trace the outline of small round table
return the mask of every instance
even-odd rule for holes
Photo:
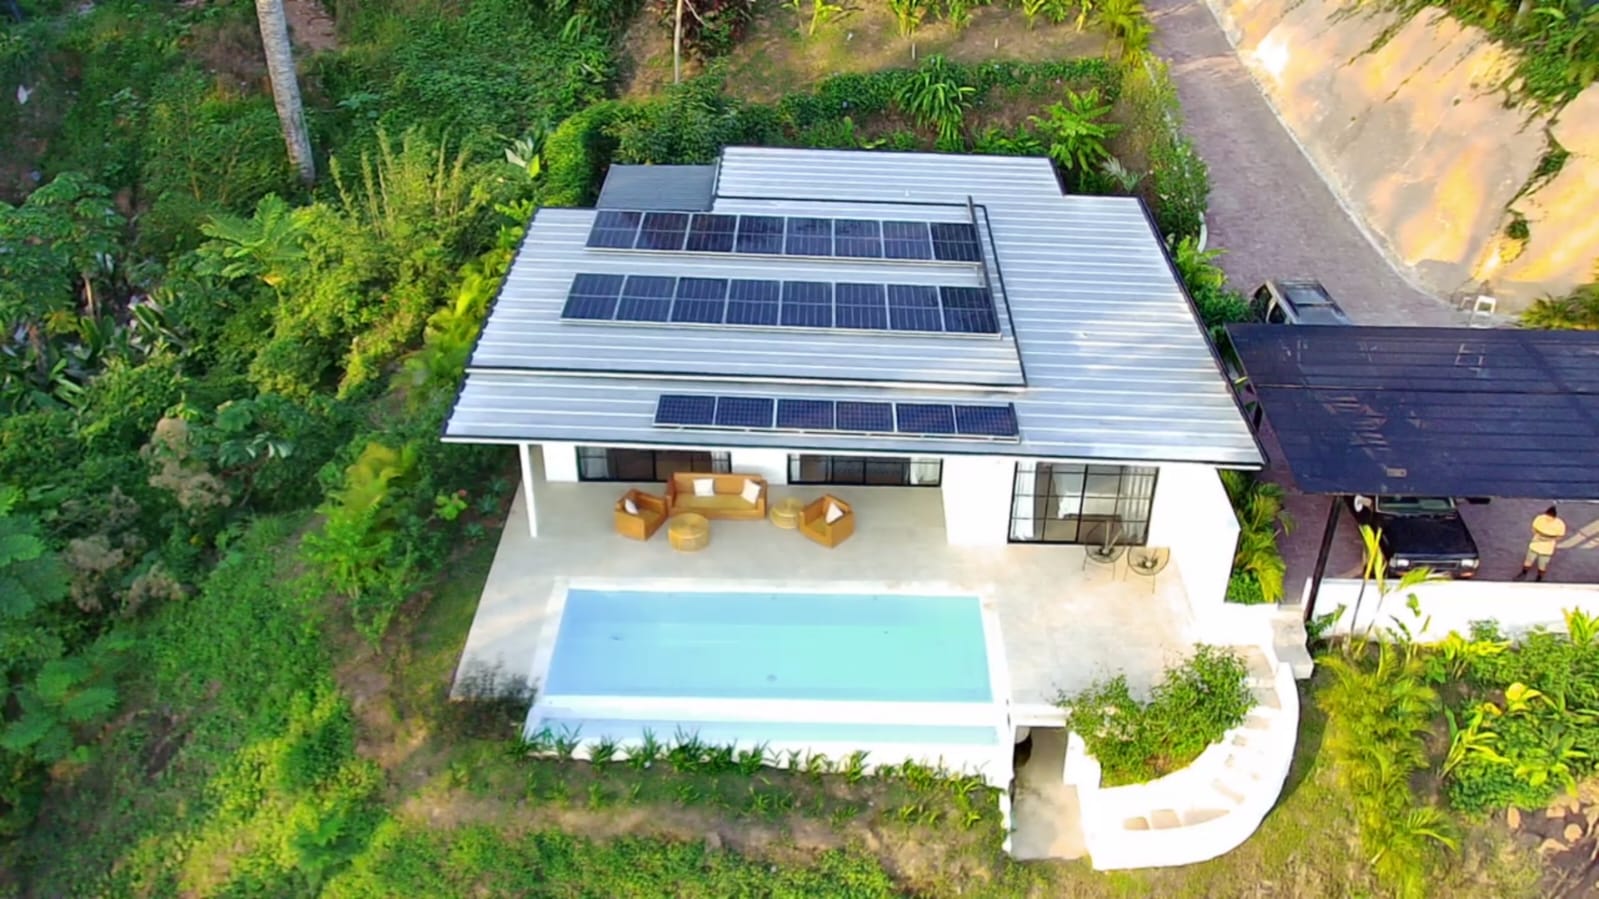
[[[697,513],[681,513],[670,517],[667,526],[669,543],[675,550],[683,552],[692,552],[704,549],[710,543],[710,523],[706,517]]]
[[[771,523],[780,528],[787,529],[794,529],[798,527],[806,504],[796,497],[788,497],[777,501],[770,507],[769,518]]]

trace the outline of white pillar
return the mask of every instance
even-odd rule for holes
[[[518,447],[522,476],[522,487],[528,522],[530,536],[537,538],[538,532],[534,485],[535,481],[533,465],[529,443],[518,443]]]
[[[951,456],[944,459],[941,487],[948,544],[954,545],[990,546],[1007,544],[1011,512],[1014,460],[1001,458],[970,456]]]
[[[787,483],[788,469],[788,454],[786,450],[735,448],[729,450],[731,472],[746,474],[755,474],[764,477],[770,485],[783,485]]]
[[[577,482],[579,478],[576,447],[574,443],[546,441],[541,446],[544,480],[548,483],[562,483]]]

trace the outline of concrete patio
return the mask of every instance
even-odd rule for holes
[[[456,676],[495,666],[502,675],[532,677],[539,646],[554,639],[546,630],[560,607],[550,597],[572,581],[658,588],[675,582],[677,587],[816,590],[830,592],[956,590],[978,594],[1001,630],[1015,723],[1060,721],[1051,701],[1061,690],[1072,691],[1108,674],[1125,673],[1135,690],[1145,689],[1192,644],[1190,606],[1175,559],[1153,584],[1146,578],[1085,563],[1083,549],[1073,546],[1013,545],[977,548],[947,545],[940,490],[922,488],[773,486],[768,502],[790,495],[810,499],[829,491],[853,504],[857,520],[856,536],[831,550],[765,521],[713,521],[710,547],[694,554],[674,552],[663,530],[643,544],[618,536],[613,529],[613,503],[631,485],[615,483],[547,483],[538,470],[533,478],[540,536],[529,535],[525,492],[518,493],[482,594]],[[637,485],[657,493],[661,485]]]

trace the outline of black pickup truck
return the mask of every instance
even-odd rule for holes
[[[1459,511],[1455,499],[1428,497],[1377,497],[1355,496],[1350,498],[1350,505],[1358,522],[1380,532],[1380,545],[1390,571],[1400,576],[1414,569],[1424,567],[1437,574],[1459,578],[1474,578],[1480,564],[1479,550]]]

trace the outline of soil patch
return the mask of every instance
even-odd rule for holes
[[[318,0],[282,0],[293,45],[307,55],[337,49],[338,44],[333,18]]]

